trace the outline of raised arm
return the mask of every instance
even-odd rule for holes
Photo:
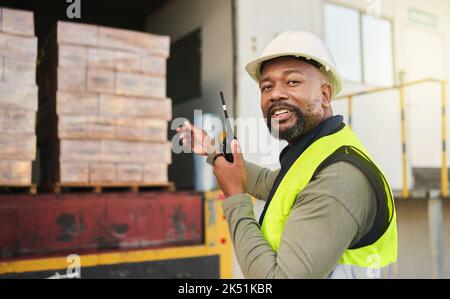
[[[202,130],[187,122],[183,126],[177,129],[177,132],[181,135],[180,138],[184,145],[190,147],[193,152],[200,155],[207,156],[207,161],[211,166],[214,157],[218,151],[217,146],[204,130]],[[250,162],[244,162],[247,170],[248,179],[246,187],[246,192],[257,199],[266,200],[267,197],[280,170],[272,170],[264,168]]]

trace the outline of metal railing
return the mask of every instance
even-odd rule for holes
[[[447,159],[446,155],[447,149],[446,142],[447,144],[446,115],[446,97],[447,99],[446,89],[447,81],[443,80],[429,78],[427,79],[413,81],[388,87],[376,88],[363,91],[346,94],[335,98],[335,100],[343,100],[347,99],[348,107],[347,105],[348,113],[348,123],[349,127],[352,127],[353,115],[353,102],[356,97],[366,95],[378,93],[393,90],[398,90],[399,92],[401,117],[401,124],[402,158],[402,184],[401,197],[406,198],[410,197],[410,191],[408,187],[408,182],[407,167],[408,169],[407,152],[406,123],[405,122],[405,89],[409,87],[427,83],[436,83],[441,85],[441,126],[442,132],[441,136],[442,148],[441,185],[441,197],[448,197],[448,178]]]

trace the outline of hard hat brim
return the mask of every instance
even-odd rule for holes
[[[264,56],[254,60],[247,64],[245,68],[248,74],[258,83],[260,79],[260,68],[263,63],[270,60],[282,57],[291,56],[298,57],[302,57],[309,60],[310,59],[314,60],[320,63],[323,66],[320,70],[324,75],[328,81],[333,90],[333,95],[334,97],[338,95],[342,88],[342,78],[334,67],[330,65],[321,59],[320,58],[303,53],[293,52],[283,52],[285,53],[280,53]]]

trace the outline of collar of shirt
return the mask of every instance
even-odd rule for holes
[[[280,158],[281,169],[267,198],[265,206],[259,220],[261,226],[265,215],[265,214],[273,196],[279,185],[291,166],[304,151],[315,141],[321,138],[332,134],[344,128],[343,116],[339,115],[336,115],[325,120],[303,136],[296,142],[292,145],[289,145],[284,148],[280,154]]]
[[[315,141],[325,136],[330,135],[338,131],[343,128],[344,124],[342,115],[336,115],[325,120],[311,130],[305,134],[300,138],[292,145],[288,145],[284,148],[280,154],[279,159],[282,168],[286,167],[290,167],[301,154]]]

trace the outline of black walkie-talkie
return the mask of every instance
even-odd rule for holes
[[[231,147],[231,142],[233,139],[237,139],[234,135],[233,130],[231,126],[225,103],[224,95],[222,91],[220,91],[220,96],[221,98],[225,121],[225,127],[226,135],[223,140],[223,146],[222,153],[225,158],[228,162],[233,163],[234,161],[232,152]]]

